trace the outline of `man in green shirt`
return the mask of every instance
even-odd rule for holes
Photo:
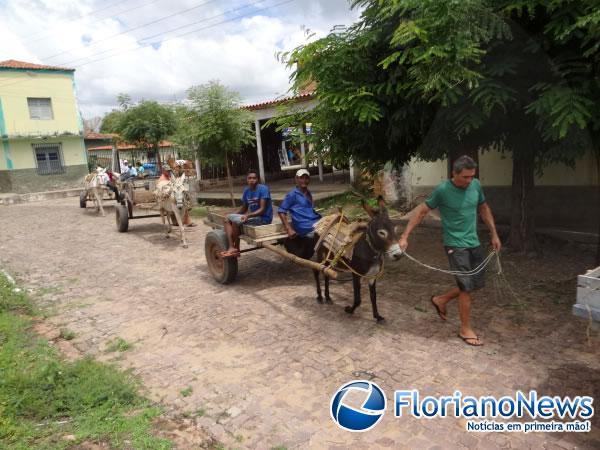
[[[477,233],[477,211],[481,216],[490,231],[491,244],[495,251],[501,251],[501,242],[497,233],[491,209],[486,202],[479,180],[475,179],[477,164],[473,159],[467,156],[461,156],[453,164],[452,178],[441,183],[417,209],[415,214],[410,220],[399,241],[400,246],[404,251],[408,246],[408,238],[413,229],[418,225],[431,210],[438,208],[441,214],[443,231],[443,242],[452,270],[467,272],[476,268],[484,261],[484,253],[481,247]],[[442,320],[446,320],[446,304],[454,298],[458,298],[460,320],[461,322],[459,336],[465,343],[474,346],[484,345],[471,327],[470,322],[471,292],[484,287],[484,270],[477,275],[473,276],[455,276],[458,287],[452,289],[441,295],[431,297],[431,301]]]

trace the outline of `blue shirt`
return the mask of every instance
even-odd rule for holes
[[[138,173],[135,167],[131,166],[133,167],[130,167],[128,172],[129,172],[130,175],[136,177]]]
[[[308,189],[306,197],[298,187],[288,193],[279,207],[278,212],[286,214],[290,211],[292,219],[292,225],[297,234],[302,237],[309,233],[314,231],[314,224],[322,217],[314,209],[313,204],[312,195]]]
[[[258,184],[253,192],[249,187],[245,188],[241,199],[242,203],[248,205],[248,211],[252,213],[260,209],[260,203],[261,199],[266,199],[266,204],[265,209],[260,218],[265,224],[271,224],[273,215],[271,197],[269,189],[266,185]]]

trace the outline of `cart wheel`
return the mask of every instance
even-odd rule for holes
[[[87,197],[87,192],[83,191],[85,192],[81,192],[79,197],[80,201],[80,208],[86,209]]]
[[[124,205],[118,204],[115,209],[116,213],[116,222],[117,228],[119,232],[126,232],[128,229],[129,216],[127,207]]]
[[[215,230],[210,232],[206,235],[205,242],[205,255],[209,270],[216,281],[222,284],[228,284],[234,281],[237,275],[238,269],[238,262],[237,258],[221,258],[220,253],[228,248],[228,240],[224,231],[220,230]]]

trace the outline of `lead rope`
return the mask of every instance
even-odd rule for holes
[[[349,243],[341,247],[339,251],[335,253],[333,259],[329,259],[333,251],[333,243],[335,243],[343,222],[343,210],[340,210],[340,214],[339,219],[331,245],[326,256],[321,263],[326,264],[333,268],[340,262],[352,273],[362,278],[373,279],[378,279],[383,275],[384,269],[384,262],[385,258],[381,259],[380,269],[378,273],[374,275],[361,274],[356,271],[341,257],[347,249]],[[492,260],[495,255],[498,270],[496,274],[503,275],[502,268],[500,261],[499,253],[493,250],[487,256],[481,264],[475,268],[469,271],[461,271],[440,269],[422,262],[417,259],[406,252],[401,252],[409,259],[419,265],[428,269],[442,273],[455,276],[475,276],[482,272]],[[366,236],[367,244],[374,250],[375,250],[369,240],[368,230]]]
[[[497,274],[500,275],[502,274],[502,268],[500,262],[499,253],[494,250],[492,250],[480,265],[470,271],[466,271],[448,270],[438,268],[424,263],[420,261],[404,251],[403,254],[412,261],[428,269],[450,275],[459,276],[475,276],[482,272],[485,268],[492,260],[496,255],[496,259],[498,270]]]

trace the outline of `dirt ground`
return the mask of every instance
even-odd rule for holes
[[[332,284],[333,305],[317,305],[311,273],[263,250],[243,255],[237,282],[227,287],[218,284],[208,275],[203,248],[207,227],[201,225],[188,231],[189,249],[183,249],[176,238],[165,239],[159,219],[131,221],[129,233],[117,233],[113,207],[108,204],[106,218],[78,208],[77,199],[58,200],[1,207],[0,266],[16,277],[51,314],[46,324],[75,331],[74,346],[80,354],[92,355],[131,369],[142,378],[150,398],[164,405],[169,422],[159,424],[162,434],[174,438],[180,448],[207,448],[219,442],[228,448],[395,448],[600,448],[600,419],[595,415],[590,433],[467,433],[464,419],[437,419],[394,418],[390,409],[373,431],[354,434],[338,429],[329,416],[330,397],[344,383],[354,379],[372,379],[386,391],[390,407],[394,389],[419,389],[422,395],[451,395],[456,389],[467,395],[514,395],[514,391],[535,389],[542,395],[590,395],[600,400],[600,332],[569,312],[575,298],[576,276],[593,266],[593,248],[555,242],[544,243],[544,253],[537,258],[503,254],[503,268],[517,298],[495,287],[498,278],[488,275],[488,286],[477,296],[473,308],[474,326],[486,343],[482,348],[469,347],[457,338],[458,322],[456,305],[450,306],[448,323],[440,322],[428,299],[453,283],[448,277],[422,269],[406,259],[388,265],[378,287],[380,312],[388,322],[378,326],[372,318],[367,289],[363,288],[364,303],[351,318],[342,309],[351,299],[351,283]],[[410,243],[410,254],[435,266],[446,266],[439,229],[419,228]],[[118,336],[133,345],[125,352],[106,352],[107,344]]]

